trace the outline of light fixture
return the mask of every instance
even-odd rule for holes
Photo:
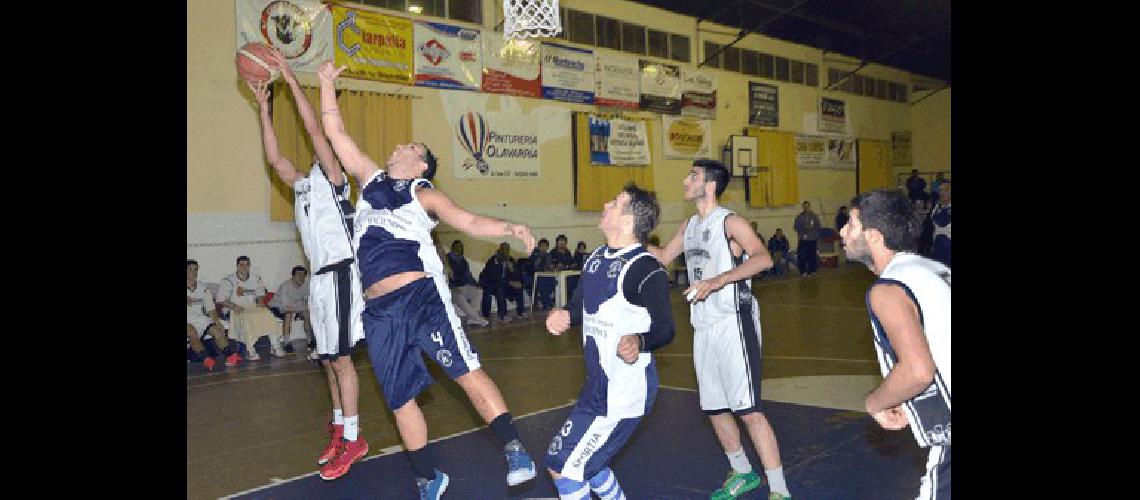
[[[409,4],[408,7],[408,11],[412,13],[418,14],[422,14],[423,10],[423,7],[419,5],[415,4]]]

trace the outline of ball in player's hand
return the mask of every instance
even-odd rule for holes
[[[267,44],[253,42],[245,45],[236,53],[235,62],[238,74],[245,81],[255,84],[266,81],[272,82],[279,76],[280,70],[276,68],[271,57],[271,49]]]

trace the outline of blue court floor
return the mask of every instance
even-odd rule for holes
[[[765,401],[765,411],[778,436],[787,483],[797,499],[902,499],[915,497],[926,454],[918,448],[909,432],[888,432],[881,429],[863,413]],[[729,467],[706,416],[700,411],[696,392],[662,387],[653,410],[611,465],[629,499],[702,499],[719,487]],[[557,498],[550,476],[540,473],[534,482],[509,490],[505,482],[505,464],[493,434],[485,428],[435,442],[441,468],[451,476],[445,499]],[[327,498],[346,499],[417,499],[410,464],[402,452],[374,455],[355,465],[348,475],[332,483],[321,480],[315,473],[236,496],[243,499]],[[517,419],[517,426],[524,443],[541,468],[552,433],[559,429],[570,409],[568,405]],[[767,499],[766,485],[741,498]],[[760,465],[750,442],[745,447],[755,468]]]

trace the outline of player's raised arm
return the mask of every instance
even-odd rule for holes
[[[343,167],[362,184],[368,180],[379,167],[361,151],[346,131],[336,98],[335,79],[346,67],[337,68],[332,61],[324,61],[317,70],[320,84],[322,122],[324,130],[335,153],[343,163]]]
[[[289,160],[280,154],[276,137],[272,126],[269,109],[269,100],[268,81],[263,81],[256,84],[246,82],[257,100],[259,109],[259,117],[262,133],[263,147],[267,160],[284,183],[291,187],[301,174]]]
[[[291,68],[279,50],[275,48],[271,51],[270,60],[280,69],[282,77],[287,83],[294,97],[300,117],[311,139],[314,150],[329,180],[335,185],[343,185],[345,180],[341,178],[341,166],[328,142],[320,123],[309,101],[302,90]]]
[[[659,247],[647,244],[645,248],[665,266],[669,265],[683,250],[683,244],[684,232],[687,226],[688,221],[686,218],[679,226],[677,231],[671,241],[664,247]]]
[[[529,228],[525,225],[513,223],[495,218],[474,214],[465,210],[457,205],[447,196],[438,190],[417,188],[417,197],[421,205],[428,211],[436,215],[450,226],[472,236],[481,237],[514,236],[523,242],[527,253],[531,252],[535,245],[535,240]]]

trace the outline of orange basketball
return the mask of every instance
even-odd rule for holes
[[[236,54],[235,62],[238,74],[243,80],[254,84],[267,80],[271,82],[276,79],[280,72],[275,66],[270,57],[271,51],[270,47],[262,43],[255,43],[245,44]]]

